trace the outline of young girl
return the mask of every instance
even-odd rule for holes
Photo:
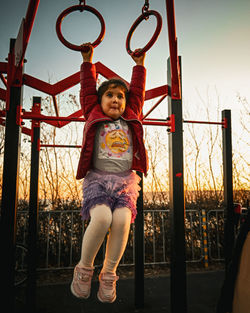
[[[80,101],[86,121],[83,134],[83,141],[76,179],[84,178],[83,187],[83,206],[81,214],[84,220],[91,219],[83,237],[81,258],[74,270],[74,275],[70,290],[76,297],[86,299],[90,296],[91,282],[94,268],[93,264],[97,253],[100,248],[109,229],[110,231],[107,242],[106,251],[103,267],[99,276],[99,288],[97,296],[100,301],[110,303],[114,302],[116,298],[116,282],[118,278],[116,270],[126,247],[130,226],[136,216],[136,203],[140,189],[139,185],[140,178],[133,170],[140,171],[146,174],[148,167],[147,155],[143,139],[143,128],[140,120],[144,100],[146,71],[144,67],[145,54],[139,57],[131,56],[137,65],[133,67],[133,72],[129,91],[127,86],[122,80],[114,79],[106,81],[96,90],[96,73],[95,66],[92,62],[93,48],[90,44],[86,44],[89,48],[89,52],[82,52],[83,62],[81,66],[80,79],[81,86]]]

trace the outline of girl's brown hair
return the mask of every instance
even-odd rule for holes
[[[109,87],[115,88],[119,86],[120,88],[121,86],[125,94],[126,100],[127,101],[129,93],[128,87],[127,86],[125,82],[120,79],[113,78],[113,79],[108,80],[103,82],[99,87],[97,91],[98,99],[98,103],[101,103],[101,100],[103,95]]]

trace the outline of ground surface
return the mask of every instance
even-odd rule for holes
[[[144,308],[136,309],[134,298],[134,282],[133,278],[127,278],[121,277],[117,284],[117,292],[118,296],[115,304],[103,304],[98,301],[96,295],[98,287],[98,283],[96,279],[93,282],[91,297],[86,301],[79,300],[72,296],[69,287],[72,278],[66,276],[55,284],[54,282],[41,283],[37,288],[37,313],[71,313],[75,312],[88,313],[134,313],[138,312],[142,313],[170,313],[170,277],[161,273],[161,275],[152,277],[145,277]],[[187,285],[188,313],[215,313],[215,308],[220,292],[221,285],[224,277],[224,271],[219,269],[211,271],[188,272],[187,277]],[[25,307],[25,287],[18,287],[16,299],[16,313],[29,312]]]

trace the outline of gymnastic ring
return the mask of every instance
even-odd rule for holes
[[[88,11],[94,14],[99,20],[101,24],[101,31],[97,39],[92,43],[91,44],[94,48],[100,44],[104,37],[105,33],[105,24],[104,20],[102,16],[97,10],[92,7],[85,5],[76,5],[68,8],[63,11],[59,16],[56,23],[56,29],[57,35],[60,41],[67,47],[72,50],[79,51],[83,51],[87,52],[89,49],[88,47],[84,47],[80,45],[75,45],[67,41],[63,36],[61,30],[61,24],[63,19],[70,13],[74,11]]]
[[[152,10],[149,10],[140,15],[131,27],[128,33],[126,41],[126,48],[129,55],[141,56],[139,55],[141,55],[150,49],[156,41],[161,31],[162,25],[162,19],[161,15],[157,12]],[[135,53],[135,52],[130,49],[130,42],[132,35],[136,28],[143,20],[148,18],[150,15],[154,15],[155,16],[157,20],[157,24],[156,29],[152,37],[148,43],[138,52]]]

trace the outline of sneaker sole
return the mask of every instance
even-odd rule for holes
[[[106,301],[102,300],[100,296],[99,297],[99,293],[98,291],[97,296],[98,300],[103,303],[112,303],[116,300],[116,296],[111,300],[113,301]]]
[[[73,286],[73,282],[72,281],[70,288],[72,294],[79,299],[82,299],[87,300],[90,296],[90,294],[86,297],[79,296],[74,290]]]

